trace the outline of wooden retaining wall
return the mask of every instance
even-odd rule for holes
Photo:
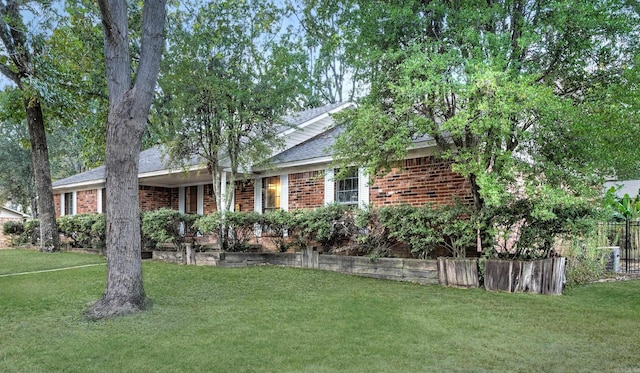
[[[553,258],[529,261],[513,260],[487,260],[485,266],[485,279],[484,281],[486,290],[498,290],[512,292],[525,292],[543,294],[558,295],[562,294],[565,281],[565,268],[566,258],[562,257],[558,258]]]
[[[315,251],[308,249],[301,252],[291,253],[283,253],[271,252],[263,253],[241,252],[204,252],[195,254],[195,265],[209,265],[225,267],[242,267],[265,264],[332,271],[342,273],[376,278],[410,282],[422,284],[438,284],[438,272],[436,260],[428,260],[397,258],[380,258],[374,261],[367,257],[327,255],[320,255]],[[153,259],[177,263],[186,263],[182,253],[163,251],[153,251]]]
[[[439,281],[440,285],[447,286],[469,288],[475,288],[479,287],[478,265],[478,260],[476,259],[453,258],[447,257],[439,257],[437,260],[438,267]]]

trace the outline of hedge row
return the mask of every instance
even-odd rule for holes
[[[582,205],[555,206],[551,214],[540,215],[532,204],[521,204],[493,211],[486,211],[482,219],[472,213],[467,206],[457,203],[444,206],[425,205],[421,207],[405,205],[360,209],[334,204],[316,209],[268,212],[264,214],[239,212],[215,213],[203,216],[186,214],[170,209],[161,209],[141,214],[142,245],[146,248],[154,248],[159,243],[170,243],[178,250],[199,235],[216,235],[224,251],[240,251],[249,249],[257,236],[272,240],[273,245],[282,251],[313,246],[324,252],[335,252],[347,250],[352,254],[379,257],[389,256],[395,247],[407,248],[414,256],[423,258],[438,248],[445,249],[453,256],[462,257],[469,248],[475,247],[479,232],[484,232],[483,242],[490,248],[494,245],[489,237],[500,237],[500,232],[512,232],[508,228],[519,227],[518,255],[522,257],[548,256],[556,235],[584,235],[595,222],[591,207]],[[76,247],[91,247],[101,249],[105,247],[105,223],[103,214],[67,215],[58,219],[59,231]],[[16,242],[34,242],[37,221],[24,223],[8,222],[3,227],[5,233],[13,237]]]

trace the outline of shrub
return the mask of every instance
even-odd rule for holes
[[[272,243],[277,247],[280,252],[285,252],[293,245],[285,238],[290,234],[292,234],[296,224],[297,214],[282,210],[277,210],[275,211],[268,212],[263,215],[264,227],[263,231],[267,231],[269,239],[271,239]]]
[[[400,243],[389,236],[390,232],[388,228],[383,225],[380,219],[379,210],[370,205],[363,209],[357,210],[354,217],[354,223],[358,230],[355,239],[356,243],[355,247],[358,255],[366,255],[373,259],[391,256],[391,249]]]
[[[198,216],[191,214],[186,214],[172,209],[162,208],[157,210],[144,213],[142,219],[142,230],[146,236],[158,243],[172,243],[177,251],[182,251],[184,243],[189,239],[193,240],[193,226]]]
[[[27,242],[33,245],[37,244],[40,238],[40,234],[39,219],[32,219],[24,222],[24,242]]]
[[[104,241],[104,228],[105,226],[103,214],[80,214],[76,215],[65,215],[57,219],[58,231],[65,236],[72,240],[71,245],[77,248],[102,248],[105,246]],[[96,229],[94,232],[94,225],[96,225]],[[102,227],[102,232],[98,231]]]
[[[504,248],[499,255],[523,259],[547,258],[553,255],[553,247],[557,238],[583,236],[594,230],[601,213],[588,201],[573,199],[544,201],[540,198],[519,200],[507,205],[486,210],[486,215],[491,216],[491,223],[495,231],[512,232],[520,232],[514,241],[516,245],[512,248]]]
[[[331,204],[326,206],[317,208],[312,210],[303,210],[295,217],[295,237],[301,246],[307,247],[317,242],[326,250],[335,249],[340,242],[352,240],[358,229],[355,224],[354,219],[354,213],[349,206],[338,204]]]
[[[24,239],[24,224],[22,221],[8,220],[3,225],[3,235],[10,237],[10,245],[12,246],[21,244],[26,242]]]
[[[256,225],[261,225],[264,217],[256,212],[226,212],[224,215],[219,212],[214,213],[199,217],[194,225],[198,232],[205,235],[214,234],[218,237],[221,249],[225,251],[245,251],[250,248],[250,240],[255,237]]]
[[[605,273],[605,268],[610,251],[600,249],[607,245],[603,240],[599,239],[597,235],[593,235],[583,239],[574,239],[564,255],[567,257],[567,267],[566,271],[567,281],[567,285],[574,285],[588,283],[603,277]]]

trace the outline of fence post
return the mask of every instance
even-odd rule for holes
[[[626,272],[628,273],[630,269],[630,254],[631,256],[630,247],[630,220],[628,217],[624,220],[626,221],[625,228],[625,255],[626,259],[625,260]]]

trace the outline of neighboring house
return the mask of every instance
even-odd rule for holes
[[[286,147],[273,157],[269,167],[254,167],[246,173],[244,179],[237,181],[232,209],[236,211],[256,211],[261,213],[278,209],[288,210],[319,207],[333,202],[364,206],[371,204],[378,206],[406,203],[417,206],[430,202],[436,204],[450,203],[453,195],[471,201],[469,184],[465,178],[451,171],[450,163],[432,157],[436,144],[426,138],[415,142],[406,159],[395,169],[384,177],[372,180],[361,170],[355,170],[350,178],[335,181],[330,148],[341,129],[333,126],[332,114],[355,107],[350,103],[339,103],[301,112],[287,118],[289,125],[281,133]],[[154,147],[140,153],[139,180],[140,209],[151,210],[166,207],[189,213],[207,214],[215,211],[215,200],[212,195],[211,177],[203,164],[194,159],[188,172],[167,167],[161,147]],[[54,182],[53,189],[57,215],[103,212],[105,208],[105,168],[104,166]]]
[[[1,206],[0,209],[0,249],[9,247],[9,238],[4,236],[2,228],[5,222],[10,221],[22,221],[31,217],[27,214],[25,214],[5,206]]]

